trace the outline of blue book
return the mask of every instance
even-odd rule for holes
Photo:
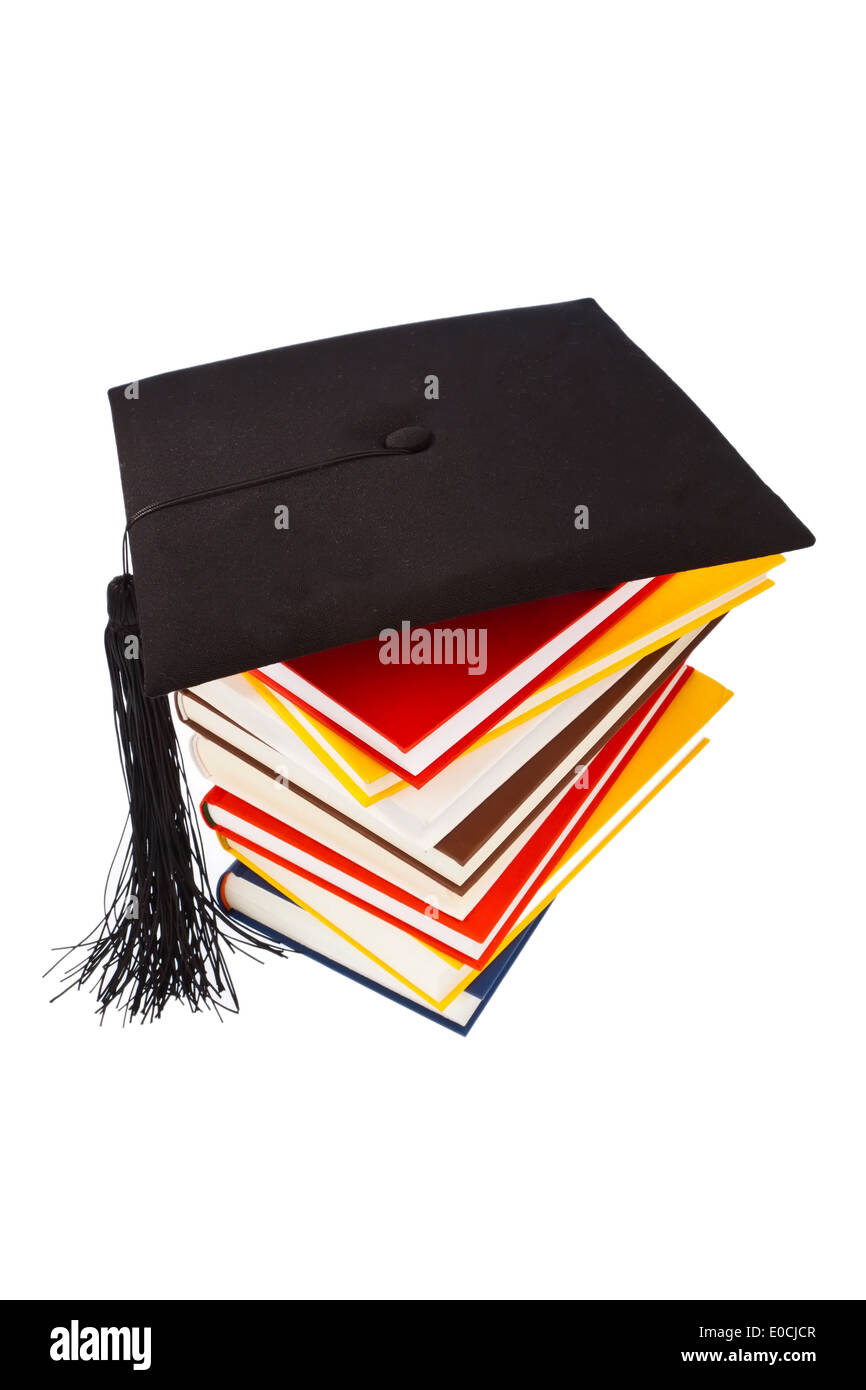
[[[455,1032],[465,1035],[470,1030],[544,916],[546,909],[512,942],[500,952],[443,1012],[430,1007],[402,986],[360,951],[237,860],[219,881],[219,895],[234,919],[246,927],[294,949],[349,978]]]

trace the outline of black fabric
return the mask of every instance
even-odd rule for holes
[[[297,475],[149,512],[130,526],[146,689],[153,695],[373,635],[406,619],[421,624],[569,591],[609,587],[621,581],[792,550],[813,543],[812,534],[764,484],[691,401],[634,345],[592,299],[402,326],[286,348],[153,377],[109,392],[128,519],[143,509],[192,493],[298,468]],[[414,440],[418,452],[321,464],[385,447],[386,437]],[[288,506],[288,530],[275,526],[275,507]],[[588,507],[588,528],[574,526],[578,506]]]

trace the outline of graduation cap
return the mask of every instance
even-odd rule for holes
[[[359,333],[172,372],[120,386],[109,391],[126,509],[123,574],[109,585],[106,646],[130,807],[130,835],[110,903],[70,983],[95,985],[101,1011],[117,1002],[133,1016],[156,1017],[171,996],[200,1005],[237,1001],[225,963],[224,945],[255,939],[240,931],[228,938],[225,913],[211,894],[167,699],[168,693],[369,638],[406,621],[424,623],[793,550],[815,539],[701,412],[590,298],[561,304],[466,316]]]

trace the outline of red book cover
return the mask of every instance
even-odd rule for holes
[[[254,672],[268,685],[338,731],[416,785],[421,785],[500,719],[560,667],[573,659],[581,644],[592,639],[663,582],[665,577],[623,585],[608,591],[586,591],[488,611],[414,630],[405,621],[399,629],[385,629],[387,636],[313,654]]]

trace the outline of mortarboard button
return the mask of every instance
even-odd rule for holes
[[[412,425],[396,429],[387,435],[384,441],[385,447],[389,449],[398,449],[402,452],[412,453],[419,452],[427,448],[432,442],[434,437],[431,431],[424,427]]]

